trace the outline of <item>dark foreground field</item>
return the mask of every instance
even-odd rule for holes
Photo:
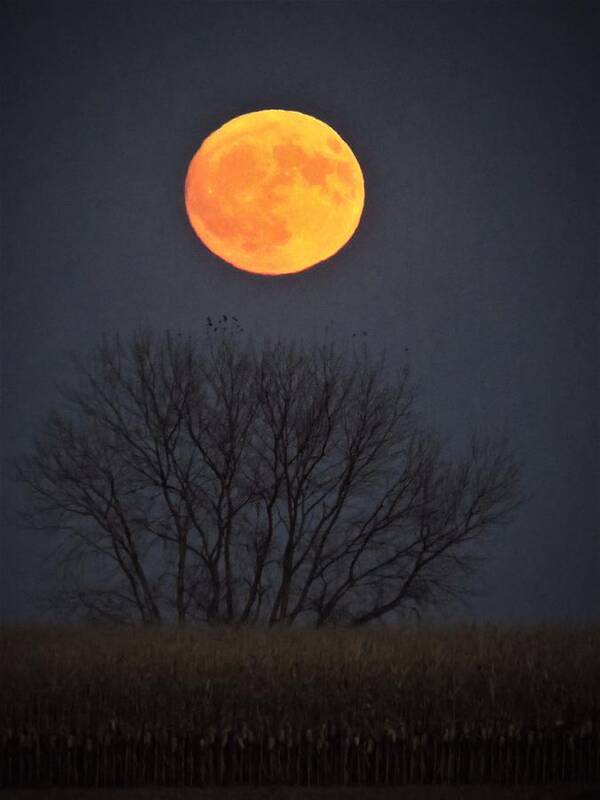
[[[568,785],[537,787],[491,787],[485,786],[455,787],[424,787],[406,786],[394,788],[367,788],[363,787],[319,789],[312,789],[279,787],[256,789],[239,788],[234,790],[220,789],[108,789],[104,790],[86,789],[43,790],[43,797],[40,790],[8,790],[1,795],[6,800],[75,800],[597,800],[600,795],[600,784],[585,786]]]
[[[61,797],[162,799],[163,790],[93,793],[114,786],[201,787],[230,786],[223,795],[207,789],[171,790],[164,797],[235,798],[352,798],[561,797],[586,796],[574,787],[600,783],[600,630],[548,629],[511,630],[460,628],[432,630],[281,632],[246,630],[194,630],[76,629],[6,629],[0,632],[0,784],[3,788],[39,786],[45,797],[52,797],[49,787],[91,787],[86,792],[55,795]],[[509,787],[522,785],[554,787],[530,793]],[[468,789],[426,788],[429,783],[472,787]],[[266,788],[247,791],[241,787],[259,784]],[[357,789],[325,789],[329,785],[349,786]]]

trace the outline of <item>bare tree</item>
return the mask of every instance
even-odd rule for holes
[[[180,336],[137,333],[127,343],[119,337],[104,340],[91,359],[78,363],[79,384],[64,391],[64,408],[48,415],[32,448],[18,463],[18,477],[28,488],[27,524],[59,532],[59,554],[69,579],[62,593],[71,608],[98,618],[219,622],[290,624],[296,622],[362,624],[410,609],[421,609],[462,593],[476,543],[497,525],[507,521],[518,502],[519,467],[506,438],[475,440],[462,460],[448,458],[438,436],[424,427],[415,411],[414,394],[406,371],[393,380],[386,379],[382,359],[371,359],[366,348],[345,350],[332,344],[308,347],[282,341],[256,347],[238,332],[211,329],[202,343]]]

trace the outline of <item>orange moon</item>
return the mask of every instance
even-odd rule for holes
[[[189,166],[185,184],[185,200],[188,217],[196,234],[213,253],[239,269],[266,275],[280,275],[303,271],[329,258],[347,243],[357,228],[364,205],[364,179],[359,163],[348,145],[329,125],[309,115],[290,110],[263,110],[235,117],[208,136],[194,156]]]

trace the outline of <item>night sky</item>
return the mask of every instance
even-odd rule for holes
[[[44,584],[48,538],[19,530],[15,518],[18,495],[9,461],[31,441],[36,424],[58,398],[57,383],[70,376],[69,352],[91,349],[103,332],[127,332],[141,325],[202,334],[207,315],[235,314],[253,336],[286,335],[312,341],[333,335],[342,342],[364,329],[374,350],[385,347],[391,368],[408,361],[419,384],[423,414],[459,449],[471,430],[507,428],[526,463],[524,488],[529,498],[513,525],[499,531],[476,586],[480,594],[455,613],[466,619],[523,622],[597,620],[600,596],[599,314],[598,113],[594,98],[600,73],[598,3],[320,2],[28,2],[3,3],[2,264],[2,619],[22,619],[34,613],[30,593]],[[266,108],[292,109],[314,115],[331,125],[353,148],[365,175],[366,203],[361,223],[352,241],[326,263],[298,275],[270,278],[235,270],[211,254],[195,236],[185,215],[183,185],[190,158],[208,134],[235,115]]]

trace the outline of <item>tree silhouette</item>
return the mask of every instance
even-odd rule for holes
[[[209,319],[206,336],[201,342],[182,335],[137,333],[127,340],[105,338],[90,359],[78,362],[78,384],[64,391],[64,405],[48,415],[31,450],[18,462],[18,477],[28,488],[27,524],[56,531],[64,583],[55,601],[78,614],[100,619],[224,623],[334,623],[363,624],[411,609],[420,610],[462,593],[473,556],[471,545],[508,518],[518,503],[519,468],[506,438],[475,439],[462,459],[448,457],[438,436],[421,423],[407,370],[394,380],[386,379],[382,360],[372,358],[365,347],[341,348],[332,343],[309,347],[281,340],[257,346],[223,318],[219,328]]]

